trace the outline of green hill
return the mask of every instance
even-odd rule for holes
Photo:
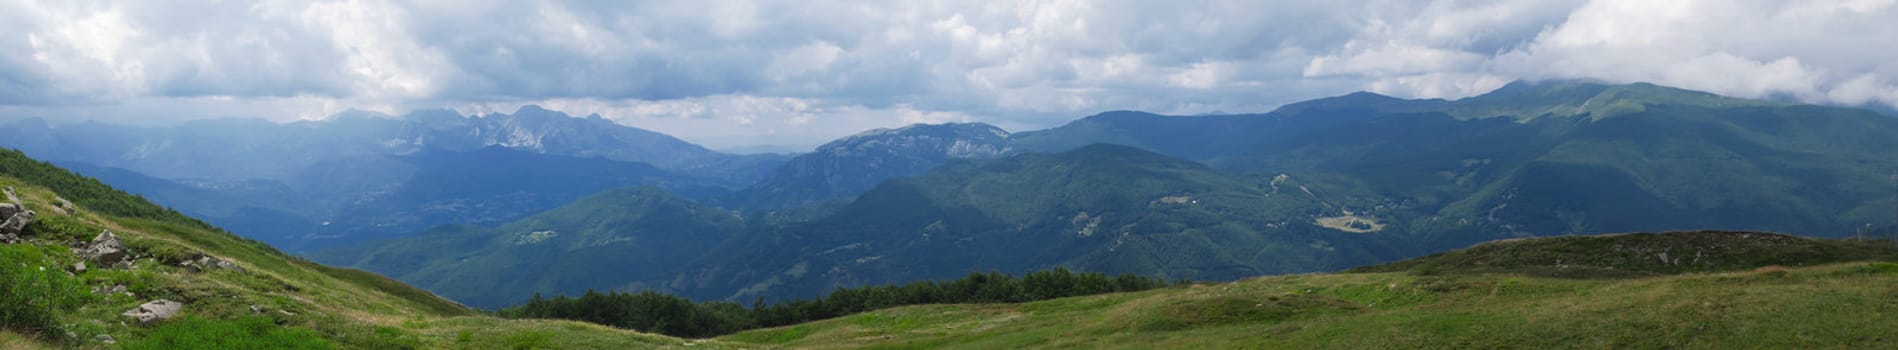
[[[1587,236],[1569,236],[1495,241],[1460,250],[1386,264],[1351,269],[1346,272],[1407,272],[1432,275],[1459,274],[1508,273],[1554,277],[1625,277],[1748,270],[1768,266],[1802,266],[1866,260],[1892,260],[1898,257],[1898,249],[1888,244],[1819,239],[1770,233],[1709,231],[1684,231],[1656,234],[1647,233]]]
[[[318,348],[385,349],[422,348],[650,348],[683,344],[680,339],[641,334],[574,322],[506,320],[483,316],[460,305],[390,279],[361,271],[328,267],[286,255],[259,242],[238,237],[197,220],[11,150],[0,150],[0,185],[13,188],[24,205],[39,215],[23,232],[20,243],[0,244],[0,254],[7,256],[0,269],[7,293],[0,293],[0,344],[6,347],[143,348],[207,348],[304,346]],[[72,267],[83,259],[68,247],[83,247],[107,229],[121,239],[130,263],[116,268],[112,262],[93,261],[82,271]],[[161,298],[183,305],[177,317],[147,325],[119,314]]]
[[[1126,146],[1098,144],[1058,154],[1025,154],[998,160],[953,162],[919,177],[892,180],[860,196],[855,202],[820,220],[755,229],[711,251],[668,281],[667,290],[696,298],[736,300],[806,298],[840,287],[959,277],[974,272],[1020,273],[1057,267],[1175,279],[1228,280],[1259,275],[1335,269],[1371,263],[1394,253],[1365,234],[1321,228],[1312,222],[1329,210],[1323,196],[1294,189],[1306,184],[1301,178],[1268,182],[1224,175],[1203,165]]]
[[[520,303],[537,294],[577,295],[589,289],[609,289],[639,287],[635,282],[664,276],[746,228],[737,214],[674,197],[654,188],[629,188],[600,193],[552,210],[492,228],[466,225],[447,225],[413,236],[364,246],[333,249],[311,256],[318,261],[379,271],[470,305],[491,309]]]
[[[1898,252],[1885,241],[1870,245],[1756,233],[1684,232],[1580,238],[1551,238],[1489,243],[1460,252],[1367,270],[1399,270],[1432,265],[1432,273],[1373,272],[1262,277],[1237,282],[1016,304],[934,305],[887,309],[811,323],[745,332],[720,338],[730,343],[768,347],[820,349],[865,348],[1118,348],[1141,349],[1297,348],[1525,348],[1883,348],[1895,341],[1888,335],[1898,330],[1897,265],[1889,262],[1842,262],[1868,257],[1891,258]],[[1697,268],[1655,268],[1646,252],[1592,263],[1628,264],[1596,267],[1646,271],[1641,278],[1570,279],[1539,276],[1541,270],[1510,270],[1541,265],[1544,258],[1620,252],[1623,248],[1705,252],[1702,259],[1720,261]]]

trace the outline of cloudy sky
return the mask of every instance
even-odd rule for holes
[[[1237,1],[608,1],[58,1],[0,0],[0,117],[162,123],[195,118],[250,117],[278,120],[318,119],[352,108],[396,114],[419,108],[449,108],[468,113],[510,111],[530,102],[580,115],[596,113],[625,124],[661,131],[716,148],[805,147],[865,129],[922,122],[981,121],[1018,131],[1048,127],[1104,110],[1133,109],[1178,114],[1266,111],[1283,103],[1364,90],[1403,97],[1456,98],[1481,93],[1515,79],[1586,78],[1618,82],[1644,81],[1747,97],[1767,97],[1829,104],[1898,106],[1898,0],[1780,1],[1733,0]]]

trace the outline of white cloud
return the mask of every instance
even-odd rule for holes
[[[0,116],[179,119],[237,115],[289,120],[354,108],[390,111],[447,106],[467,110],[537,103],[581,114],[593,113],[719,147],[756,143],[807,145],[865,129],[918,121],[983,121],[1018,130],[1045,127],[1104,110],[1135,109],[1167,113],[1252,112],[1299,100],[1365,90],[1407,97],[1454,98],[1478,94],[1517,78],[1590,78],[1621,82],[1646,81],[1748,97],[1789,97],[1812,102],[1898,106],[1898,0],[1803,1],[1461,0],[1378,2],[1204,0],[1163,3],[1137,0],[980,2],[958,0],[763,2],[737,0],[629,2],[300,1],[226,2],[59,2],[0,0]]]

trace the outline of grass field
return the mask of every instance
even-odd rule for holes
[[[504,319],[488,316],[422,290],[368,272],[324,266],[286,255],[257,242],[204,228],[162,221],[104,215],[82,207],[70,214],[50,208],[58,194],[13,177],[0,177],[0,186],[13,186],[30,209],[36,210],[43,225],[18,248],[44,252],[48,260],[33,268],[64,269],[80,259],[65,248],[107,229],[122,238],[136,259],[130,269],[112,269],[95,265],[71,276],[87,289],[123,285],[136,296],[80,292],[82,301],[76,308],[57,313],[62,329],[53,334],[30,334],[0,330],[0,349],[79,348],[148,348],[145,339],[172,335],[175,341],[158,347],[214,348],[233,345],[217,337],[231,337],[235,322],[249,318],[265,318],[266,329],[305,330],[322,340],[314,348],[373,349],[569,349],[726,348],[717,342],[693,341],[568,321]],[[182,318],[197,318],[207,322],[167,321],[144,327],[119,314],[155,298],[183,302]],[[174,264],[200,254],[237,263],[244,271],[217,269],[194,273]],[[111,337],[115,342],[107,344],[101,336]]]
[[[1417,276],[1405,273],[1364,273],[1284,276],[1138,293],[1072,298],[1015,305],[942,305],[896,308],[807,324],[746,332],[721,338],[732,343],[795,348],[1114,348],[1205,349],[1228,348],[1721,348],[1890,348],[1898,345],[1898,263],[1860,262],[1801,268],[1767,267],[1749,271],[1627,279],[1554,279],[1511,275]]]

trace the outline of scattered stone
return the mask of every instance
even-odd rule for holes
[[[246,271],[241,267],[229,261],[209,256],[201,256],[193,260],[182,262],[178,265],[188,271],[193,273],[197,273],[212,269],[228,269],[242,272]]]
[[[87,266],[84,261],[80,261],[74,263],[71,268],[72,272],[77,273],[83,273],[87,271]]]
[[[62,197],[57,197],[56,195],[55,199],[58,204],[54,207],[64,214],[70,215],[76,213],[76,207],[73,203]]]
[[[107,344],[116,344],[116,341],[112,336],[102,334],[97,337],[100,342]]]
[[[111,268],[115,269],[124,270],[129,270],[134,266],[130,260],[120,260],[112,265]]]
[[[165,320],[169,319],[175,316],[182,310],[183,304],[165,299],[160,299],[143,304],[133,309],[126,311],[120,315],[130,317],[138,320],[142,324],[149,324],[153,322]]]
[[[114,294],[123,293],[130,294],[126,286],[122,285],[111,285],[113,286],[93,287],[92,292],[96,294]]]
[[[286,310],[278,309],[277,312],[286,316],[295,316],[298,314]]]
[[[255,305],[249,305],[249,309],[255,313],[261,313],[264,311],[259,306]]]
[[[4,221],[0,223],[0,240],[7,244],[19,241],[18,235],[22,233],[24,229],[34,218],[36,213],[30,210],[22,210],[5,217]]]
[[[102,262],[100,263],[113,262],[120,262],[125,260],[128,256],[124,245],[120,239],[107,229],[97,236],[87,244],[80,255],[84,260]]]
[[[30,223],[37,214],[31,210],[23,210],[8,216],[5,222],[5,227],[13,232],[20,232],[24,228],[26,224]]]

